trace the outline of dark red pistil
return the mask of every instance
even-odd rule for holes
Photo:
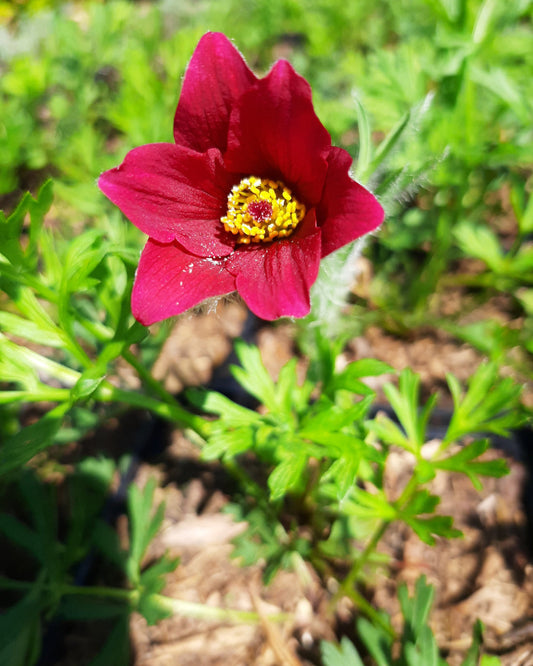
[[[248,205],[247,212],[252,216],[255,221],[260,223],[270,219],[272,215],[273,209],[271,203],[262,199],[261,201],[253,201]]]

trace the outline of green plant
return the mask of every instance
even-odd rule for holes
[[[357,620],[357,629],[359,638],[377,666],[446,666],[447,662],[440,657],[436,641],[428,622],[434,594],[434,588],[426,584],[425,577],[417,579],[413,597],[409,597],[406,585],[402,585],[398,591],[403,621],[403,628],[399,641],[399,656],[393,656],[391,635],[378,624],[372,624],[364,618]],[[324,666],[363,666],[363,662],[359,653],[355,647],[347,638],[343,638],[338,646],[332,643],[323,642],[321,647]],[[499,658],[482,654],[482,624],[478,621],[474,628],[471,646],[460,666],[496,666],[501,663]],[[390,618],[383,619],[390,627]]]
[[[449,517],[441,515],[430,483],[438,472],[461,472],[479,489],[483,477],[505,474],[505,463],[482,458],[490,435],[505,435],[532,417],[520,403],[520,385],[533,377],[533,316],[531,234],[533,227],[531,188],[532,6],[528,0],[412,0],[347,3],[340,0],[273,0],[182,3],[78,2],[76,18],[65,4],[34,0],[29,3],[0,3],[0,14],[11,22],[0,34],[0,196],[8,212],[0,217],[0,530],[6,553],[18,553],[39,570],[36,576],[3,575],[1,633],[14,638],[0,649],[2,663],[36,663],[43,629],[54,618],[112,618],[115,624],[97,664],[124,660],[128,614],[135,608],[151,623],[172,612],[258,623],[257,615],[187,604],[161,595],[164,579],[177,563],[166,557],[145,568],[144,555],[161,522],[162,508],[153,509],[154,486],[129,489],[130,548],[122,551],[112,526],[102,521],[101,511],[115,467],[110,460],[84,459],[66,480],[68,499],[57,509],[54,483],[40,479],[62,451],[51,446],[73,442],[131,408],[145,409],[187,432],[211,464],[218,460],[238,483],[229,509],[250,526],[236,541],[235,553],[244,562],[265,561],[264,578],[271,579],[280,568],[310,564],[324,581],[332,575],[339,583],[334,602],[348,595],[358,610],[357,636],[376,663],[443,664],[427,624],[433,591],[420,580],[413,600],[400,590],[405,630],[395,637],[389,619],[367,602],[363,586],[376,568],[388,565],[378,546],[391,524],[404,523],[426,542],[458,535]],[[365,246],[373,271],[368,286],[352,290],[359,247],[351,247],[323,261],[310,315],[295,334],[308,368],[291,359],[274,382],[265,369],[258,348],[239,342],[234,378],[258,402],[259,410],[247,409],[215,391],[194,390],[176,400],[149,372],[169,332],[169,323],[149,332],[130,317],[130,292],[142,239],[98,194],[94,179],[135,145],[172,139],[171,119],[186,62],[207,25],[232,37],[256,70],[266,69],[281,52],[312,84],[315,107],[334,141],[356,155],[355,176],[370,186],[388,210],[385,225]],[[450,374],[446,380],[454,410],[439,447],[427,447],[428,425],[439,397],[424,399],[419,376],[407,369],[383,389],[389,415],[375,415],[376,397],[367,380],[396,371],[382,362],[365,358],[338,370],[343,343],[372,324],[410,340],[421,330],[451,335],[487,356],[465,386]],[[93,548],[119,580],[110,585],[75,585],[75,570]],[[400,450],[412,461],[412,477],[392,495],[383,484],[389,455]],[[340,647],[323,647],[328,666],[359,662],[356,649],[344,638]],[[482,653],[479,625],[463,665],[498,663]],[[460,295],[457,310],[450,316],[441,305],[450,294]],[[500,322],[482,312],[496,301],[504,312]],[[124,365],[134,374],[138,389],[121,380]],[[390,656],[394,637],[402,656]]]

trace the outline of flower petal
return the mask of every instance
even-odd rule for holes
[[[218,149],[202,154],[180,146],[162,143],[142,146],[129,151],[121,165],[102,174],[98,182],[100,188],[142,232],[161,242],[177,241],[191,252],[201,256],[225,256],[232,252],[234,243],[220,221],[227,209],[227,195],[234,182],[234,177],[225,171]]]
[[[228,169],[237,173],[278,178],[294,189],[307,205],[315,205],[320,199],[327,168],[326,159],[331,146],[330,136],[315,114],[312,104],[310,85],[295,72],[288,62],[281,60],[275,64],[270,73],[241,97],[230,119],[227,151],[223,156]]]
[[[352,163],[352,157],[343,149],[332,147],[328,159],[329,166],[321,202],[317,207],[317,219],[318,225],[322,231],[322,257],[367,233],[377,228],[385,218],[383,209],[375,197],[366,189],[350,177],[348,171]]]
[[[184,251],[177,243],[163,244],[149,238],[141,256],[134,284],[131,302],[133,315],[138,321],[147,326],[153,323],[182,313],[207,298],[235,291],[235,277],[225,270],[225,261],[193,256]]]
[[[177,143],[201,152],[217,146],[223,153],[226,149],[228,125],[231,110],[237,100],[257,79],[248,67],[240,53],[222,33],[207,33],[200,40],[187,68],[174,121],[174,136]]]
[[[298,240],[283,240],[273,242],[265,246],[251,247],[236,250],[226,261],[228,270],[236,274],[236,288],[250,309],[259,317],[266,320],[273,320],[283,316],[302,317],[309,313],[310,308],[309,289],[317,278],[320,260],[320,229]]]

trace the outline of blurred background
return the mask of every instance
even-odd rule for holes
[[[533,56],[531,46],[531,3],[527,0],[371,0],[250,1],[72,2],[0,2],[0,204],[11,210],[24,190],[36,191],[45,178],[53,177],[57,220],[65,237],[82,224],[119,226],[128,243],[142,243],[135,230],[118,222],[119,215],[94,186],[98,173],[119,163],[129,149],[147,142],[172,141],[172,122],[184,70],[200,36],[208,30],[222,31],[231,38],[257,73],[265,73],[276,58],[287,58],[312,85],[315,108],[336,144],[345,148],[360,162],[356,175],[373,189],[387,210],[387,223],[366,248],[372,279],[359,299],[358,324],[360,330],[374,320],[401,333],[440,317],[436,296],[444,287],[478,287],[469,310],[487,298],[484,286],[511,294],[507,309],[524,319],[525,337],[496,318],[456,330],[453,317],[442,324],[487,353],[504,355],[519,342],[531,349],[531,255],[513,260],[522,239],[532,231],[531,186]],[[376,144],[393,133],[391,145],[383,145],[377,173],[361,132]],[[478,271],[460,263],[465,257],[483,262]],[[448,302],[450,315],[460,306]]]

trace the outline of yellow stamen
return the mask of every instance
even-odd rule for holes
[[[305,216],[306,212],[305,206],[295,199],[290,189],[281,182],[252,176],[241,180],[239,184],[234,186],[228,196],[227,214],[221,220],[226,231],[236,236],[236,242],[245,244],[271,241],[275,239],[289,236]]]

